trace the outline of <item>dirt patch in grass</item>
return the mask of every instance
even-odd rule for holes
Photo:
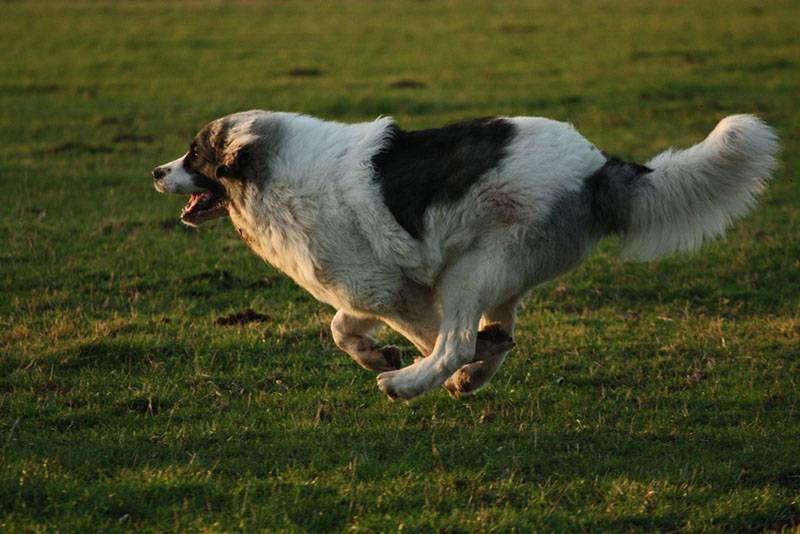
[[[184,278],[184,281],[189,283],[206,282],[217,287],[244,286],[243,282],[237,276],[226,270],[214,270],[212,271],[206,271]]]
[[[233,287],[250,288],[258,289],[259,288],[268,288],[274,285],[276,278],[270,276],[250,282],[244,280],[227,270],[214,270],[212,271],[206,271],[184,278],[182,282],[193,283],[207,282],[211,285],[223,288]]]
[[[428,87],[426,83],[420,80],[409,78],[403,78],[389,83],[389,88],[404,89],[412,89]]]
[[[318,68],[312,67],[297,67],[289,70],[288,75],[292,77],[316,77],[324,75],[324,71]]]
[[[2,87],[0,87],[0,94],[15,95],[44,94],[50,94],[64,90],[64,86],[57,84],[42,84],[34,83],[32,84],[13,84]]]
[[[99,145],[70,141],[67,141],[44,148],[42,153],[51,155],[68,152],[96,154],[103,153],[109,153],[113,152],[113,148],[105,145]]]
[[[220,317],[215,320],[216,326],[228,326],[241,325],[255,323],[261,323],[270,319],[267,315],[256,312],[250,308],[225,316]]]
[[[114,142],[120,142],[143,143],[151,143],[155,141],[155,137],[151,135],[139,134],[124,133],[118,135],[113,138]]]
[[[533,24],[513,23],[505,23],[498,26],[498,30],[503,33],[508,33],[521,34],[532,33],[537,32],[539,28]]]
[[[96,121],[98,125],[105,126],[121,126],[119,125],[129,126],[133,124],[133,120],[129,117],[102,117]]]
[[[681,60],[686,63],[704,63],[708,60],[714,57],[716,53],[710,50],[688,49],[662,49],[660,50],[642,50],[630,52],[630,59],[634,61],[647,60],[654,60],[661,61],[670,59]]]

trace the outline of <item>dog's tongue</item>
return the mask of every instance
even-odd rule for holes
[[[226,203],[224,198],[211,191],[192,194],[181,213],[181,220],[185,223],[191,226],[196,226],[205,221],[224,215],[226,211],[225,207]]]
[[[198,205],[201,201],[209,195],[206,193],[196,193],[191,195],[187,204],[183,209],[181,215],[184,216],[192,212]]]

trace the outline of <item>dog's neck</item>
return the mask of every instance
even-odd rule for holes
[[[302,224],[302,213],[315,213],[318,217],[320,210],[342,211],[352,204],[351,191],[362,191],[372,180],[371,159],[383,146],[390,131],[389,126],[394,122],[389,118],[381,118],[369,123],[347,124],[322,120],[308,116],[291,113],[272,113],[269,118],[274,124],[270,131],[279,133],[279,139],[272,140],[268,157],[260,167],[259,176],[252,180],[236,184],[228,188],[230,199],[229,210],[234,223],[244,227],[253,224],[274,224],[286,229]]]
[[[383,146],[389,131],[388,127],[393,123],[392,118],[380,118],[372,122],[353,124],[325,121],[309,116],[290,113],[275,113],[275,119],[280,121],[281,140],[275,148],[275,154],[270,166],[272,180],[290,186],[310,187],[315,189],[331,182],[339,180],[354,172],[362,171],[369,166],[372,156]]]

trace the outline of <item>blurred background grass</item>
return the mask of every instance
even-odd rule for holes
[[[800,513],[800,469],[797,438],[800,276],[797,90],[800,86],[797,2],[730,1],[588,2],[37,2],[4,4],[0,27],[0,178],[3,192],[0,261],[0,526],[9,530],[117,528],[235,530],[558,529],[760,530],[796,527]],[[220,115],[251,108],[298,111],[347,122],[391,114],[407,129],[482,115],[542,115],[571,122],[600,148],[642,162],[662,149],[696,143],[727,113],[758,113],[780,131],[784,146],[781,171],[756,212],[698,255],[650,264],[619,264],[613,239],[577,272],[533,291],[522,314],[518,348],[487,391],[457,403],[440,391],[408,407],[381,399],[371,375],[353,366],[326,335],[332,313],[250,253],[225,221],[190,232],[176,221],[184,199],[155,195],[148,175],[151,167],[180,155],[199,126]],[[260,322],[231,329],[215,325],[216,318],[248,307],[266,315]]]

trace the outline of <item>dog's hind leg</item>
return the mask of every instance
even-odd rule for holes
[[[476,360],[463,366],[447,379],[443,385],[451,396],[456,397],[473,393],[487,384],[502,364],[514,344],[513,340],[516,312],[520,301],[519,297],[515,297],[505,303],[485,313],[482,317],[480,330],[477,337],[476,348]]]
[[[351,356],[354,361],[366,369],[379,372],[397,369],[401,368],[401,356],[400,349],[394,346],[376,347],[375,339],[371,335],[383,324],[378,318],[360,317],[348,314],[340,310],[335,315],[331,323],[331,330],[334,342],[342,350]]]
[[[413,344],[419,352],[420,357],[427,357],[432,351],[435,345],[439,330],[440,319],[437,311],[432,306],[418,311],[413,314],[404,314],[402,317],[397,315],[382,317],[382,320],[391,328],[403,336]]]

